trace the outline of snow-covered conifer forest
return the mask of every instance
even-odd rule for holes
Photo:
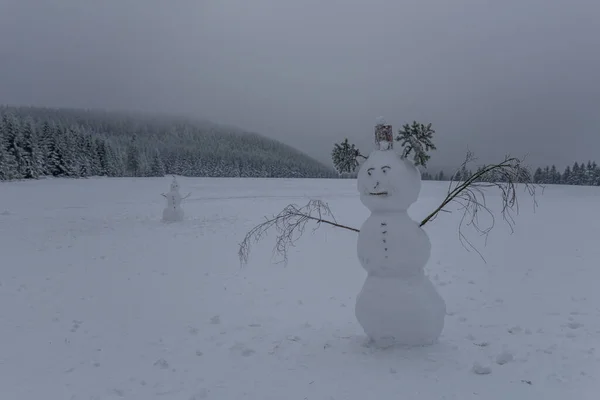
[[[328,178],[337,176],[333,170],[292,147],[254,133],[249,133],[203,121],[195,121],[187,118],[84,110],[1,106],[0,111],[0,180],[33,179],[45,176],[78,178],[92,176],[127,177],[156,177],[172,174],[194,177],[231,177]]]

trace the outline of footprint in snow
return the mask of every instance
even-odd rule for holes
[[[486,375],[491,374],[492,371],[490,366],[485,366],[477,362],[475,362],[472,368],[472,372],[473,372],[478,375]]]
[[[73,325],[70,331],[74,333],[78,330],[83,322],[83,321],[74,320],[73,323]]]
[[[247,347],[242,343],[238,343],[230,347],[230,352],[231,351],[244,357],[248,357],[251,356],[256,353],[256,351]]]
[[[159,359],[154,363],[154,367],[155,366],[161,369],[168,369],[169,367],[169,365],[167,361],[163,359]]]
[[[583,327],[583,324],[578,322],[573,321],[568,323],[567,326],[572,329],[577,329]]]
[[[199,400],[208,398],[209,392],[207,389],[203,388],[197,393],[193,395],[188,399],[190,400]]]
[[[503,365],[513,361],[514,360],[514,356],[508,351],[504,351],[502,352],[496,356],[496,363],[499,365]]]
[[[254,350],[250,349],[244,349],[241,354],[245,357],[248,357],[254,354],[255,352]]]
[[[514,334],[520,333],[524,330],[519,326],[515,326],[509,329],[508,330],[509,333]]]

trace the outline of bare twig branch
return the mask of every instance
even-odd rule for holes
[[[316,230],[321,223],[329,224],[336,227],[356,232],[360,230],[348,226],[337,223],[328,205],[320,200],[310,200],[308,204],[302,207],[292,204],[285,207],[280,213],[269,218],[249,231],[240,245],[238,254],[243,265],[248,262],[251,245],[257,242],[268,233],[271,228],[275,228],[277,233],[276,242],[274,253],[278,254],[283,257],[283,261],[287,263],[287,255],[289,247],[293,247],[295,243],[303,234],[307,223],[314,220],[317,224]],[[332,221],[324,218],[330,218]]]
[[[490,189],[496,189],[500,191],[501,197],[501,214],[503,219],[508,225],[512,234],[515,225],[514,215],[519,213],[519,206],[517,194],[518,185],[524,185],[525,189],[533,199],[534,209],[537,207],[536,190],[540,185],[532,183],[532,176],[528,168],[523,165],[523,161],[516,158],[507,156],[501,163],[483,166],[475,173],[469,176],[462,176],[460,180],[455,181],[453,176],[449,186],[447,196],[438,207],[421,222],[420,227],[434,219],[450,202],[455,202],[461,205],[460,209],[463,213],[458,229],[460,242],[467,250],[473,249],[485,260],[481,254],[465,236],[463,230],[463,226],[470,226],[479,234],[486,237],[495,225],[495,215],[488,206],[486,200],[485,192]],[[466,166],[476,160],[472,153],[468,152],[464,162],[458,170],[467,172]],[[479,217],[482,212],[487,214],[491,221],[486,225],[482,225]]]
[[[184,200],[190,197],[192,193],[191,192],[189,193],[184,197],[181,199]]]
[[[161,196],[165,197],[166,198],[167,197],[166,194],[162,193],[161,192]]]

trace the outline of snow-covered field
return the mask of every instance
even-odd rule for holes
[[[461,247],[457,234],[458,214],[444,214],[425,227],[432,241],[432,256],[426,270],[447,303],[448,313],[440,343],[428,348],[380,350],[365,346],[365,337],[354,316],[354,302],[366,275],[356,257],[356,233],[325,227],[307,232],[290,254],[288,266],[272,262],[273,235],[254,247],[249,265],[241,268],[237,256],[238,244],[253,225],[292,202],[302,205],[311,197],[327,200],[340,222],[359,227],[369,214],[359,200],[354,180],[179,179],[182,194],[193,193],[184,203],[186,221],[164,225],[160,219],[170,178],[127,179],[48,180],[0,184],[0,398],[8,400],[157,399],[355,400],[412,399],[598,399],[600,381],[600,188],[547,186],[535,213],[524,194],[514,235],[500,222],[487,241],[474,240],[487,262]],[[425,182],[419,201],[409,212],[415,218],[425,216],[445,196],[446,184]]]

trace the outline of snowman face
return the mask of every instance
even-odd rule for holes
[[[171,184],[171,191],[178,191],[179,189],[179,185],[177,181],[173,181]]]
[[[364,163],[359,171],[357,183],[361,200],[366,207],[373,212],[382,211],[404,211],[417,200],[421,185],[420,171],[409,161],[401,159],[399,155],[391,150],[380,151],[376,149]]]

